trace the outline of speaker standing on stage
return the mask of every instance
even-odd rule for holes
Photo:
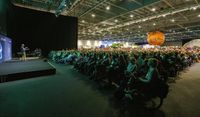
[[[21,48],[22,58],[20,58],[24,61],[26,61],[26,50],[28,50],[28,47],[24,47],[26,46],[23,44],[21,44]]]

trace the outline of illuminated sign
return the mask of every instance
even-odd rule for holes
[[[3,49],[2,51],[2,45],[0,41],[0,60],[2,60],[3,56],[2,57],[3,52],[2,54]]]
[[[0,35],[0,62],[7,61],[11,60],[12,58],[12,43],[11,39],[3,35]]]

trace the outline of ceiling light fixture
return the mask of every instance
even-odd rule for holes
[[[153,23],[154,27],[156,24],[157,23]]]
[[[130,17],[133,18],[133,15],[131,13]]]
[[[118,21],[116,18],[115,20],[116,24]]]
[[[156,10],[156,8],[152,8],[151,11],[155,12]]]
[[[107,5],[106,10],[110,10],[110,6],[108,6]]]
[[[144,22],[148,20],[147,18],[146,18],[141,20]]]
[[[196,10],[198,8],[196,7],[192,7],[192,10]]]
[[[95,16],[95,14],[90,15],[94,18]]]
[[[174,18],[173,20],[172,18],[171,22],[175,22]]]
[[[166,17],[166,15],[164,14],[161,16]]]
[[[83,20],[80,22],[85,23],[85,21]]]

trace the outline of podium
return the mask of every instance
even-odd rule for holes
[[[0,35],[0,63],[6,61],[8,61],[12,59],[12,43],[11,39],[3,35]]]

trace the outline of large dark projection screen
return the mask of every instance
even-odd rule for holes
[[[36,48],[41,48],[43,53],[43,55],[47,55],[51,50],[68,49],[76,49],[77,47],[77,43],[78,19],[74,17],[63,16],[55,17],[55,14],[51,13],[33,10],[19,7],[12,5],[9,11],[8,16],[7,33],[9,37],[13,39],[13,52],[17,53],[20,49],[20,45],[23,43],[32,50]]]

